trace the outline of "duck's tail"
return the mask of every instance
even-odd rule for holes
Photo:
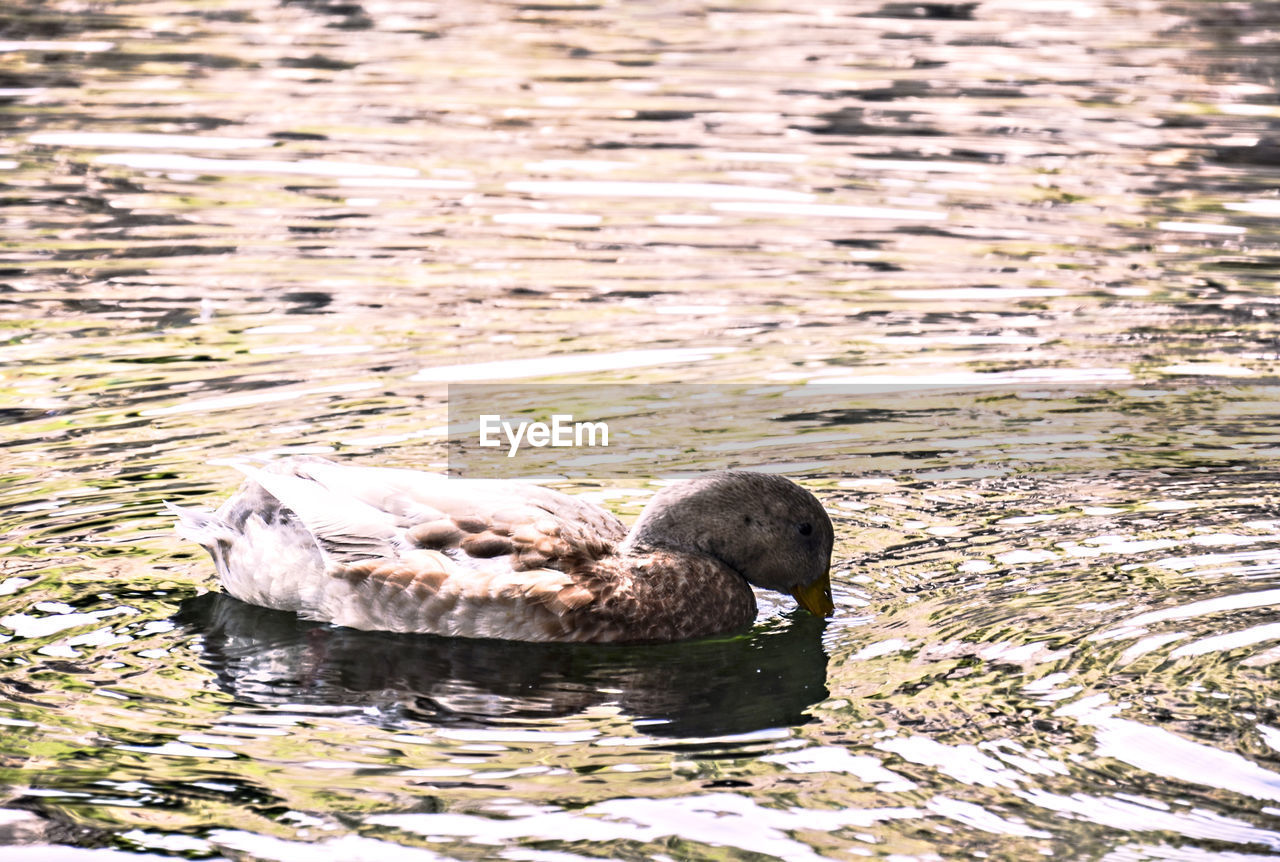
[[[175,531],[180,537],[196,543],[213,553],[215,548],[222,544],[228,544],[234,541],[235,533],[228,525],[219,519],[215,513],[205,510],[178,506],[165,501],[163,506],[176,517]]]
[[[296,612],[304,609],[323,580],[325,565],[315,539],[294,514],[261,491],[248,502],[243,494],[231,500],[216,512],[178,506],[165,502],[166,508],[176,516],[175,530],[178,535],[204,547],[212,557],[222,588],[237,598],[258,605]],[[262,505],[264,498],[275,505]]]

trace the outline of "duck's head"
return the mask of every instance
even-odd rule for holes
[[[834,610],[829,574],[834,532],[827,512],[811,493],[782,476],[745,471],[718,471],[668,486],[652,497],[627,539],[626,546],[698,553],[717,559],[743,576],[748,582],[762,588],[791,594],[809,613],[828,618]]]

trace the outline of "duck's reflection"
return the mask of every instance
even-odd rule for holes
[[[759,626],[745,636],[650,646],[538,644],[359,631],[303,621],[290,614],[249,605],[217,592],[184,601],[177,620],[202,634],[203,663],[218,675],[219,685],[239,700],[256,705],[295,703],[370,707],[381,717],[481,724],[502,717],[564,717],[610,703],[634,720],[644,720],[644,733],[665,736],[720,736],[804,723],[806,708],[826,697],[827,657],[820,642],[823,622],[801,611]]]

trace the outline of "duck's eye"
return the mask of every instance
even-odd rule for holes
[[[811,535],[813,531],[813,527],[811,523],[805,522],[798,525],[798,531],[803,536],[807,536]]]

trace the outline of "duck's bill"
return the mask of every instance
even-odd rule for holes
[[[821,618],[828,618],[834,613],[834,605],[831,590],[829,572],[807,584],[797,586],[791,593],[801,606],[810,613]]]

